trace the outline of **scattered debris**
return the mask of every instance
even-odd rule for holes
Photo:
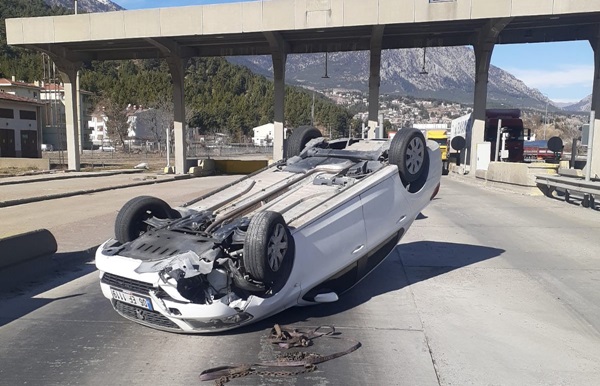
[[[200,381],[206,381],[215,380],[215,386],[222,386],[235,378],[239,378],[255,374],[274,377],[283,376],[290,376],[312,372],[317,369],[316,365],[348,354],[356,350],[361,346],[360,342],[350,339],[338,337],[333,326],[320,326],[313,330],[303,331],[291,326],[281,326],[276,324],[270,333],[270,341],[282,349],[290,349],[296,347],[310,347],[316,338],[325,337],[345,340],[351,342],[352,346],[345,350],[324,356],[314,353],[298,351],[292,352],[285,352],[273,361],[266,361],[249,364],[243,364],[231,366],[222,366],[204,370],[200,375]],[[320,332],[327,329],[327,332]]]

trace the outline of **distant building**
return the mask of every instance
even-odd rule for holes
[[[0,92],[41,102],[43,106],[40,116],[42,137],[39,144],[48,144],[56,150],[66,149],[66,140],[65,97],[65,93],[63,85],[51,83],[46,83],[37,81],[32,84],[14,80],[16,79],[13,75],[12,79],[0,78]],[[90,145],[88,140],[89,132],[87,125],[91,108],[91,99],[92,93],[80,89],[81,121],[79,125],[81,135],[80,140],[80,146],[87,149]]]
[[[36,99],[16,95],[4,92],[0,92],[0,157],[41,158],[41,112],[44,105]],[[18,94],[24,89],[20,89],[14,93]]]
[[[124,143],[129,146],[143,146],[150,150],[161,147],[166,138],[166,129],[171,123],[164,118],[164,112],[159,112],[155,109],[145,109],[141,106],[129,105],[123,111],[127,116],[127,121],[129,125],[127,138]],[[107,129],[108,118],[104,113],[99,105],[96,110],[91,114],[91,119],[87,122],[90,129],[89,138],[94,147],[105,147],[114,145],[113,140],[116,138],[110,138]]]
[[[96,110],[91,114],[90,119],[87,124],[90,132],[89,137],[90,141],[94,147],[101,147],[105,144],[110,146],[110,140],[107,135],[106,126],[107,118],[105,114],[98,110]]]
[[[46,108],[43,117],[43,143],[52,145],[55,150],[62,150],[66,149],[66,123],[65,92],[63,84],[49,84],[42,82],[34,82],[40,85],[41,89],[40,98],[45,104]],[[79,124],[80,138],[79,144],[81,149],[91,149],[91,143],[89,139],[90,130],[88,124],[91,117],[92,105],[92,93],[84,90],[80,90],[80,95],[81,115]]]
[[[273,142],[274,138],[274,123],[269,123],[253,128],[253,138],[252,138],[254,146],[271,146]],[[287,129],[284,129],[284,138],[288,137],[287,136]]]

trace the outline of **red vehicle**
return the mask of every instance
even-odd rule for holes
[[[545,140],[538,141],[531,141],[525,142],[524,147],[524,156],[525,162],[547,162],[556,160],[557,156],[554,152],[549,149]]]
[[[484,140],[491,143],[491,149],[490,160],[495,161],[496,142],[498,135],[498,121],[501,120],[501,133],[500,137],[502,142],[499,148],[500,152],[498,159],[503,161],[514,162],[524,162],[524,148],[525,130],[522,119],[520,117],[521,113],[519,109],[488,109],[486,112],[486,122],[485,127]],[[501,157],[503,149],[508,151],[508,156]]]

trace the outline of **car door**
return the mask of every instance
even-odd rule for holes
[[[365,222],[368,254],[363,256],[358,264],[358,274],[360,279],[374,268],[391,252],[409,224],[410,210],[409,204],[405,197],[406,191],[395,168],[388,168],[375,176],[378,180],[372,187],[363,192],[360,196]]]
[[[366,251],[367,239],[361,201],[359,195],[355,197],[344,201],[337,207],[316,219],[295,234],[297,271],[301,284],[303,294],[309,293],[309,297],[304,299],[309,301],[317,294],[321,292],[331,292],[342,293],[357,282],[357,262]]]

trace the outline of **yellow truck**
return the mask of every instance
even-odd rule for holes
[[[442,174],[447,175],[449,170],[448,155],[448,135],[447,130],[426,130],[424,133],[427,139],[434,141],[438,143],[440,148],[442,160]]]

